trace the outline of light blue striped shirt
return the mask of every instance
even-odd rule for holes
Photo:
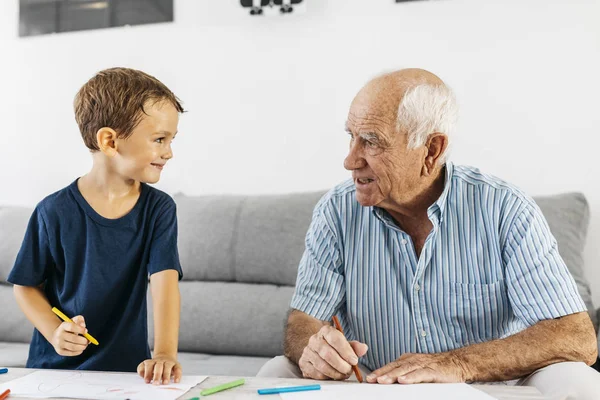
[[[299,267],[296,290],[290,306],[321,320],[328,321],[338,313],[348,339],[366,343],[370,349],[361,362],[373,371],[395,360],[404,353],[427,353],[442,352],[476,343],[507,337],[541,321],[587,310],[558,251],[557,244],[540,210],[531,198],[513,186],[473,168],[447,163],[445,187],[441,196],[427,211],[433,227],[418,258],[409,235],[402,231],[386,211],[377,207],[363,207],[356,201],[354,184],[351,179],[329,191],[315,207],[312,222],[306,237],[306,248]]]

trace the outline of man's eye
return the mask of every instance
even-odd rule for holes
[[[375,143],[370,141],[366,141],[366,146],[370,148],[376,148],[379,146]]]

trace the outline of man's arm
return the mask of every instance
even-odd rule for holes
[[[304,350],[304,349],[308,344],[310,337],[316,334],[321,328],[327,324],[322,321],[310,316],[303,312],[292,309],[289,314],[285,333],[284,344],[284,352],[285,356],[295,363],[298,364]]]
[[[555,363],[569,361],[582,361],[589,365],[595,362],[597,355],[597,347],[592,323],[586,311],[555,319],[542,321],[512,336],[506,338],[468,346],[444,353],[430,354],[405,354],[396,361],[377,370],[367,377],[368,382],[391,383],[460,382],[476,382],[513,380],[527,375],[541,368]]]
[[[342,236],[335,221],[340,218],[329,197],[325,196],[317,205],[305,240],[305,250],[299,265],[295,291],[291,304],[292,311],[289,315],[284,342],[284,354],[292,361],[297,364],[305,378],[342,380],[348,378],[352,372],[352,366],[358,364],[358,358],[367,353],[367,346],[356,341],[348,342],[344,335],[330,325],[328,321],[340,310],[345,307],[345,277],[340,237]]]
[[[473,345],[450,352],[455,357],[466,367],[465,381],[495,381],[516,379],[527,375],[541,368],[558,362],[581,361],[591,366],[596,360],[598,352],[593,326],[586,311],[555,319],[542,321],[515,335],[499,340]]]
[[[177,361],[178,339],[180,320],[180,293],[178,283],[180,273],[176,270],[164,270],[151,275],[150,281],[153,305],[155,345],[153,359],[142,362],[138,367],[138,373],[145,378],[148,384],[152,379],[155,384],[166,384],[170,382],[172,375],[176,383],[180,381],[182,374],[181,366]]]
[[[366,345],[357,341],[348,342],[344,335],[329,324],[298,310],[292,310],[289,315],[284,344],[284,353],[292,361],[298,365],[305,378],[324,380],[330,379],[341,380],[347,379],[352,374],[352,366],[358,364],[358,357],[365,355],[368,349]]]

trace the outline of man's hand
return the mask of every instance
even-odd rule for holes
[[[348,342],[343,334],[330,325],[325,325],[315,334],[310,337],[308,344],[304,349],[298,363],[304,377],[313,379],[324,380],[332,379],[337,380],[346,380],[352,373],[352,366],[358,364],[358,357],[365,355],[368,349],[367,345],[356,341]]]
[[[424,383],[457,383],[464,382],[466,374],[464,367],[460,361],[449,353],[425,354],[412,354],[408,353],[402,355],[399,359],[373,372],[367,376],[367,382],[372,383],[388,384],[395,383],[407,384]]]
[[[54,331],[52,335],[51,343],[57,353],[62,356],[78,356],[86,349],[90,342],[85,337],[79,336],[87,332],[84,317],[79,315],[72,318],[73,323],[67,322],[61,323]]]
[[[176,358],[170,356],[157,354],[153,359],[146,360],[140,363],[137,368],[138,374],[143,377],[146,383],[151,383],[157,385],[170,383],[172,377],[175,383],[179,383],[182,376],[182,369],[181,365]]]

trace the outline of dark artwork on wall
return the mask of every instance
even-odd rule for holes
[[[250,10],[250,15],[262,15],[276,9],[282,14],[292,13],[295,9],[295,6],[300,5],[304,0],[240,0],[241,6]]]
[[[135,25],[173,21],[174,0],[105,0],[101,1],[95,0],[20,0],[19,14],[19,36],[29,36],[63,32],[105,28],[129,25]]]

